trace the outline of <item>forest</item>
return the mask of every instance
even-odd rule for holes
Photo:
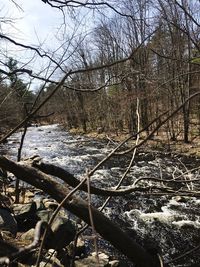
[[[200,193],[199,172],[200,150],[200,0],[194,0],[84,0],[77,1],[55,0],[35,0],[33,5],[23,0],[8,0],[0,5],[0,188],[0,251],[0,266],[68,266],[72,267],[97,266],[106,266],[171,267],[175,266],[194,267],[200,265],[199,249],[200,223],[198,208]],[[79,163],[82,154],[98,147],[100,152],[106,152],[92,162],[94,155],[90,153],[89,161],[78,173],[68,166],[56,164],[53,157],[46,157],[43,151],[52,149],[55,153],[64,153],[63,147],[53,150],[58,138],[63,138],[60,142],[74,148]],[[165,231],[181,237],[170,245],[165,241],[154,242],[155,236],[149,234],[156,226],[152,223],[164,223],[157,217],[157,213],[179,205],[188,215],[173,211],[173,218]],[[134,223],[149,230],[142,237],[136,229],[129,234],[124,217],[117,214],[119,221],[106,214],[106,207],[114,207],[120,203],[130,208],[123,213],[134,218]],[[53,209],[48,220],[39,219],[38,210],[34,197],[36,189],[51,198]],[[84,263],[89,256],[80,257],[77,244],[85,230],[95,255],[89,263]],[[119,257],[114,256],[106,262],[98,251],[98,235],[121,253]],[[78,223],[65,218],[63,241],[59,241],[63,234],[59,235],[61,225],[55,226],[55,221],[62,217],[63,208],[75,216]],[[5,229],[4,212],[9,212],[17,223],[11,237],[4,233]],[[103,170],[111,170],[120,167],[114,185],[111,173],[105,182],[102,174],[102,184],[98,184],[95,177]],[[32,243],[23,245],[19,232],[23,233],[32,228],[35,232]],[[134,167],[143,168],[142,162],[154,164],[156,168],[138,175],[134,173]],[[44,263],[48,249],[53,249],[56,263]],[[35,144],[35,153],[31,155],[33,147],[28,147],[26,139]],[[166,251],[174,246],[173,255],[168,255]],[[30,36],[25,32],[29,26],[32,30]],[[152,222],[145,219],[154,213]],[[31,193],[32,199],[27,202],[27,197]],[[29,204],[30,211],[23,212]],[[180,229],[174,230],[174,225],[179,225]],[[31,226],[24,227],[28,220]],[[96,197],[100,198],[97,206]],[[137,196],[141,205],[136,202]]]

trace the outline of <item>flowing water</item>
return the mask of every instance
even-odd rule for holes
[[[178,191],[182,185],[177,185],[177,195],[173,196],[159,195],[161,196],[145,195],[142,193],[134,193],[121,197],[112,198],[104,211],[106,215],[119,224],[136,240],[152,252],[159,253],[163,256],[164,262],[169,262],[173,259],[196,247],[200,244],[200,200],[194,197],[180,197]],[[23,158],[29,157],[35,155],[39,155],[43,160],[60,166],[79,177],[92,168],[112,150],[114,144],[107,141],[101,141],[81,136],[75,136],[70,134],[57,125],[48,125],[50,126],[29,127],[26,136],[22,153]],[[170,178],[179,176],[188,169],[199,167],[200,163],[199,159],[155,152],[143,152],[139,151],[123,185],[123,187],[132,185],[137,178],[145,177]],[[92,177],[92,184],[101,188],[109,188],[116,185],[124,172],[129,162],[130,156],[110,159],[106,164],[98,169]],[[0,152],[14,159],[16,158],[22,132],[19,132],[10,137],[7,144],[0,148]],[[200,266],[200,250],[197,249],[180,259],[168,264],[167,266]],[[196,179],[200,178],[199,170],[197,169],[183,176],[188,179]],[[93,205],[98,207],[102,204],[105,198],[92,196]],[[188,189],[192,189],[198,191],[200,186],[196,183],[188,183]],[[108,244],[102,241],[99,245],[109,248]],[[145,185],[155,185],[155,182],[149,182]],[[143,180],[140,184],[144,184]]]

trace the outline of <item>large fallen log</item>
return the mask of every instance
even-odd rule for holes
[[[52,165],[54,164],[45,163],[40,160],[38,162],[37,158],[38,159],[37,157],[36,160],[30,160],[28,159],[31,165],[36,168],[45,173],[49,175],[55,176],[62,180],[64,182],[68,184],[69,186],[76,187],[80,182],[76,177],[64,169],[58,166]],[[91,185],[90,188],[90,193],[93,194],[103,196],[121,196],[129,194],[135,191],[140,191],[144,192],[149,190],[149,188],[148,187],[144,188],[133,187],[126,189],[120,189],[116,190],[112,189],[108,189],[98,188]],[[87,192],[88,188],[86,182],[79,187],[79,190],[83,190],[83,191]]]
[[[133,262],[139,267],[159,267],[160,265],[157,257],[153,256],[131,238],[123,230],[95,208],[91,207],[95,229],[103,238],[107,240],[115,247],[125,255]],[[26,182],[42,190],[60,203],[69,192],[69,190],[67,186],[60,183],[50,176],[33,167],[30,166],[23,162],[21,163],[17,163],[6,158],[7,157],[0,156],[0,167],[14,174],[17,178]],[[90,218],[88,208],[88,203],[79,197],[72,196],[63,206],[68,210],[83,220],[90,225]]]

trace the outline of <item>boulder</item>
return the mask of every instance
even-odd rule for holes
[[[7,210],[9,209],[4,208],[0,208],[0,231],[7,231],[9,232],[15,236],[17,232],[17,223],[14,217],[11,212],[11,211]]]
[[[17,204],[13,205],[13,208],[19,231],[24,231],[22,232],[29,230],[30,228],[34,228],[38,220],[38,218],[36,214],[37,206],[35,202],[30,202],[32,203],[22,204]]]
[[[50,235],[48,239],[48,244],[49,248],[53,248],[57,250],[59,250],[62,248],[66,247],[70,242],[74,240],[76,233],[76,228],[74,223],[66,217],[62,216],[58,216],[53,222],[51,226],[51,228],[53,232],[54,233]]]

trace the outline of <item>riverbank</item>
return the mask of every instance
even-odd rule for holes
[[[199,136],[193,137],[191,137],[192,141],[188,143],[186,143],[180,138],[175,141],[169,139],[166,133],[162,132],[164,133],[158,135],[154,135],[154,137],[148,140],[141,148],[145,151],[153,150],[157,150],[161,152],[171,152],[177,154],[181,154],[187,156],[192,156],[200,158],[200,138]],[[130,134],[123,132],[113,133],[115,132],[106,133],[104,132],[98,133],[98,131],[90,131],[85,133],[79,129],[71,129],[68,131],[72,134],[77,135],[82,135],[87,137],[106,141],[117,145],[119,143],[123,141],[130,136]],[[128,142],[130,147],[135,145],[135,141],[136,140],[132,139]],[[140,141],[143,141],[146,137],[146,135],[142,134],[144,135],[140,135]]]
[[[4,196],[4,201],[6,201],[6,206],[0,204],[0,248],[0,265],[7,261],[10,257],[14,258],[16,253],[16,258],[17,266],[23,267],[36,265],[36,260],[38,257],[40,240],[42,240],[43,231],[42,226],[45,228],[50,219],[57,208],[59,204],[55,200],[44,196],[38,189],[26,190],[25,192],[23,201],[21,198],[20,204],[9,204],[12,197],[14,199],[14,187],[9,187],[6,194],[1,193],[0,196]],[[49,267],[54,266],[60,267],[69,266],[74,257],[74,267],[100,266],[101,267],[120,267],[122,262],[112,257],[113,256],[101,250],[98,251],[100,265],[93,249],[89,254],[87,242],[83,235],[79,235],[75,249],[74,241],[77,230],[82,226],[72,219],[67,210],[61,208],[51,225],[44,244],[39,266],[41,267],[45,266]],[[127,267],[131,265],[127,264],[124,261],[123,267]]]
[[[188,143],[184,143],[183,139],[179,138],[175,141],[169,139],[167,133],[163,132],[158,135],[154,135],[154,137],[150,139],[142,145],[142,150],[146,151],[150,151],[150,150],[154,151],[156,150],[160,152],[171,152],[177,154],[181,154],[187,156],[192,156],[200,158],[200,136],[192,137],[190,138],[192,141]],[[105,141],[114,145],[116,145],[123,141],[131,135],[124,132],[104,132],[100,130],[96,131],[89,131],[85,133],[81,129],[77,128],[69,129],[63,124],[61,124],[61,128],[73,135],[77,135],[95,139],[96,140]],[[8,127],[1,127],[0,132],[0,139],[4,137],[7,132],[9,131]],[[135,144],[135,139],[130,139],[127,146],[133,147]],[[147,136],[144,134],[140,134],[140,141],[143,141]],[[41,126],[47,125],[46,123],[42,123]]]

